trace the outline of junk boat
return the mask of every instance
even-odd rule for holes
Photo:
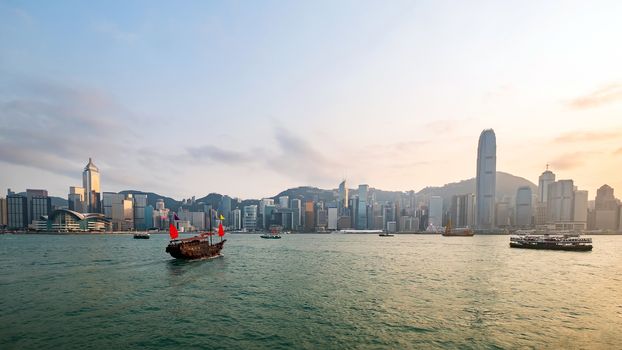
[[[455,236],[470,237],[474,235],[474,231],[467,227],[465,228],[455,228],[455,230],[452,226],[451,220],[449,220],[444,232],[443,231],[442,236]]]
[[[213,242],[212,236],[214,235],[211,228],[211,219],[210,222],[210,230],[193,237],[181,239],[178,238],[178,232],[175,226],[171,223],[169,227],[169,231],[171,239],[166,249],[166,252],[176,259],[186,259],[188,260],[212,258],[221,256],[221,251],[226,241],[223,237],[225,233],[222,224],[223,217],[221,214],[218,231],[218,235],[220,238],[220,242]],[[176,214],[175,216],[175,220],[179,220]]]
[[[134,233],[133,238],[136,239],[148,239],[150,238],[150,234],[146,232],[137,232],[139,233]]]
[[[569,234],[555,235],[545,234],[541,235],[531,234],[520,234],[510,237],[510,248],[536,249],[572,251],[592,251],[592,238],[582,238],[577,234]]]

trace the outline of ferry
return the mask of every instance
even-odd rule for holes
[[[519,233],[515,236],[510,237],[510,247],[513,248],[534,249],[549,250],[577,251],[592,251],[592,238],[582,238],[577,234],[572,234],[568,233],[562,234],[545,234],[541,235],[533,234],[521,234]]]

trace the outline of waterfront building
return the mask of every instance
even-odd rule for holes
[[[465,194],[463,195],[456,195],[452,196],[450,210],[450,216],[453,227],[473,227],[475,223],[475,194]]]
[[[304,211],[304,231],[308,232],[312,232],[314,230],[315,216],[315,209],[314,202],[311,200],[307,200],[306,202],[305,200]]]
[[[101,211],[100,202],[101,198],[100,181],[100,175],[99,170],[93,163],[91,158],[89,158],[89,161],[85,168],[83,172],[83,187],[85,191],[85,200],[87,211],[90,213],[100,213]]]
[[[27,189],[26,192],[28,211],[27,225],[31,225],[32,221],[36,219],[38,220],[41,215],[48,215],[51,209],[51,200],[49,199],[47,190],[37,189]],[[37,203],[35,207],[33,207],[33,199],[37,197]],[[46,201],[50,202],[49,206],[46,205]],[[37,209],[37,212],[32,211]]]
[[[133,197],[130,193],[126,195],[121,193],[108,192],[104,192],[102,202],[104,217],[111,222],[111,227],[113,231],[125,231],[134,229],[134,218]]]
[[[152,205],[148,205],[145,207],[144,216],[144,225],[146,229],[149,229],[154,228],[153,215],[154,211],[154,207]]]
[[[249,206],[244,206],[243,211],[243,227],[248,231],[253,231],[257,229],[257,205],[247,205]]]
[[[478,145],[477,162],[476,187],[476,224],[478,228],[491,229],[494,227],[495,220],[494,216],[495,212],[496,182],[496,137],[493,129],[487,129],[481,132]]]
[[[587,229],[588,202],[588,191],[582,190],[574,190],[573,195],[573,229]]]
[[[511,214],[510,202],[505,197],[504,200],[500,201],[495,204],[495,225],[498,227],[506,227],[511,226],[512,221]]]
[[[368,228],[367,215],[367,208],[368,190],[369,186],[365,184],[361,184],[363,185],[359,185],[358,192],[358,211],[356,225],[357,229],[363,230]]]
[[[104,214],[98,213],[88,213],[84,214],[66,209],[58,209],[51,213],[48,218],[46,230],[58,232],[85,232],[94,231],[98,232],[109,231],[112,229],[110,221],[104,217]]]
[[[68,201],[68,209],[79,213],[83,213],[88,212],[85,203],[85,189],[82,187],[72,186],[69,188]]]
[[[228,222],[230,219],[232,207],[232,198],[226,195],[225,195],[221,198],[220,207],[219,205],[220,213],[225,219],[225,222],[228,226]]]
[[[318,202],[318,207],[316,210],[316,219],[317,217],[316,224],[316,229],[321,230],[323,230],[327,228],[328,222],[328,213],[326,209],[324,209]]]
[[[345,178],[339,185],[338,190],[338,199],[337,203],[338,213],[339,215],[343,215],[344,211],[347,209],[349,204],[348,191],[348,190]]]
[[[259,214],[257,226],[261,228],[267,229],[269,227],[265,224],[267,223],[267,219],[265,209],[266,206],[274,206],[274,199],[270,198],[264,198],[260,200],[259,205]]]
[[[165,204],[163,199],[158,199],[156,202],[156,210],[164,210],[165,208]]]
[[[339,217],[338,212],[338,208],[335,208],[332,207],[328,208],[328,218],[327,229],[330,230],[336,230],[337,228],[338,221]]]
[[[532,208],[532,192],[530,186],[523,186],[518,188],[516,196],[516,206],[515,225],[519,227],[527,228],[532,226],[533,209]]]
[[[24,196],[16,194],[11,194],[6,197],[7,205],[7,229],[23,229],[27,227],[28,223],[28,211],[27,198]]]
[[[0,198],[0,227],[6,227],[8,223],[7,205],[7,201],[6,198]]]
[[[280,196],[279,199],[279,208],[289,208],[289,196]]]
[[[574,185],[573,180],[559,180],[548,185],[547,203],[548,223],[563,222],[569,222],[573,220],[574,212],[573,213],[574,190]]]
[[[302,201],[299,199],[292,199],[291,202],[291,209],[293,210],[292,227],[295,230],[300,230],[302,226]]]
[[[147,200],[147,194],[133,194],[133,213],[134,229],[139,230],[145,230],[151,227],[151,225],[147,226],[146,218],[147,218],[146,212]]]
[[[442,197],[438,196],[430,196],[429,203],[428,226],[433,226],[434,228],[438,228],[442,227],[443,209],[443,201]]]
[[[237,209],[232,210],[231,215],[231,222],[229,223],[229,227],[230,227],[234,230],[241,230],[242,228],[242,215],[241,210],[236,208]]]
[[[546,170],[539,176],[538,187],[538,203],[547,203],[548,199],[548,186],[555,182],[556,177],[554,173],[548,169],[548,164]]]

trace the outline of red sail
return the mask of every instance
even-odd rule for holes
[[[218,235],[221,237],[223,237],[225,233],[223,228],[222,223],[219,224]]]
[[[171,239],[173,240],[178,238],[178,232],[175,226],[171,223],[169,227],[169,231]]]

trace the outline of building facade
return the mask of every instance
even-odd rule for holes
[[[101,201],[100,176],[99,169],[94,165],[91,158],[89,158],[89,161],[85,168],[83,172],[83,186],[85,193],[85,203],[87,211],[91,213],[101,213],[100,199]]]
[[[477,227],[484,229],[493,229],[495,222],[494,216],[495,212],[496,184],[496,137],[493,129],[487,129],[481,132],[478,145],[477,162],[476,187],[476,208]]]

